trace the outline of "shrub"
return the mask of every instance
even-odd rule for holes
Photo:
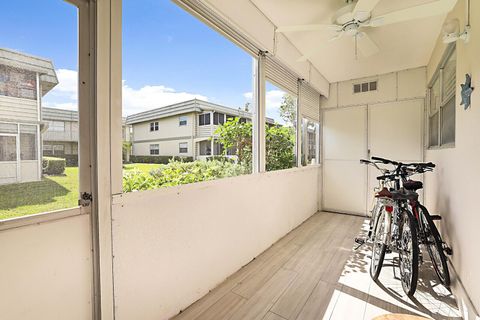
[[[180,185],[203,181],[213,180],[221,178],[236,176],[246,174],[250,172],[248,167],[225,160],[221,161],[217,160],[203,161],[185,162],[172,160],[167,165],[163,165],[158,169],[153,170],[148,174],[137,171],[126,172],[123,177],[123,187],[125,192],[154,189],[161,187]]]
[[[183,162],[189,162],[193,161],[193,157],[186,157],[164,156],[153,156],[147,155],[141,156],[135,155],[131,155],[130,158],[130,162],[133,163],[146,163],[163,164],[167,164],[172,160],[179,160]]]
[[[43,173],[51,175],[59,175],[64,173],[66,164],[66,160],[62,158],[48,157],[43,157],[42,162],[42,169]]]

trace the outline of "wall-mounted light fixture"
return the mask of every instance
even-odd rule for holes
[[[459,21],[458,19],[451,19],[445,22],[443,26],[443,43],[451,43],[459,40],[460,39],[467,43],[469,42],[470,36],[470,0],[467,0],[466,13],[466,18],[467,22],[464,28],[463,32],[460,32]]]

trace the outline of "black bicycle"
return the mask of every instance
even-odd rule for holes
[[[402,182],[404,193],[408,195],[408,205],[416,221],[418,242],[426,248],[435,271],[441,283],[448,288],[450,285],[450,278],[447,261],[446,254],[451,254],[451,250],[442,239],[434,221],[442,218],[437,215],[430,215],[426,207],[421,204],[418,200],[418,195],[417,190],[423,189],[423,184],[421,181],[411,180],[410,177],[414,175],[433,171],[435,164],[431,163],[414,163],[404,164],[391,160],[381,158],[371,157],[383,163],[395,165],[399,169],[397,173]]]

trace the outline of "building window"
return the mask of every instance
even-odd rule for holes
[[[159,144],[150,144],[150,155],[159,155]]]
[[[150,125],[150,129],[151,133],[153,131],[158,131],[159,129],[159,122],[157,121],[155,122],[151,122]]]
[[[64,145],[53,145],[53,155],[64,155],[65,153],[65,149]]]
[[[210,156],[212,153],[211,145],[211,141],[205,140],[200,142],[199,143],[199,155],[204,156]]]
[[[204,114],[200,114],[199,117],[199,126],[210,125],[210,113],[206,113]]]
[[[3,65],[0,65],[0,95],[8,96],[12,97],[36,100],[36,75],[34,72],[15,68]]]
[[[179,143],[179,153],[188,153],[188,143],[186,142],[181,142],[183,143]]]
[[[0,135],[0,162],[3,161],[17,161],[16,142],[16,136],[11,136],[1,135],[1,132]]]
[[[188,120],[187,116],[180,116],[179,119],[179,126],[186,126],[188,122],[187,118]]]
[[[20,130],[20,160],[37,160],[37,127],[29,125],[21,125]]]
[[[49,126],[48,130],[50,131],[59,132],[64,132],[65,130],[65,122],[61,121],[49,121]]]
[[[431,85],[428,90],[428,111],[429,115],[428,120],[428,144],[430,148],[449,146],[453,146],[455,142],[455,110],[456,100],[455,96],[456,76],[456,50],[454,48],[447,51],[446,56],[435,75]]]
[[[225,122],[225,114],[221,113],[219,113],[215,112],[213,115],[213,124],[216,125],[223,125]]]

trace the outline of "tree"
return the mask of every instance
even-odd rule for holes
[[[289,127],[278,125],[270,126],[266,124],[266,167],[267,171],[284,169],[292,167],[294,160],[295,132],[293,127]],[[238,117],[230,119],[222,125],[218,126],[215,132],[218,136],[218,140],[224,147],[224,155],[226,155],[228,150],[235,150],[239,163],[245,166],[251,171],[252,155],[252,122],[247,122],[241,123]]]
[[[285,94],[282,98],[282,102],[280,106],[280,116],[286,123],[292,125],[295,129],[296,125],[296,115],[297,117],[296,102],[294,98],[294,97],[289,94]]]

